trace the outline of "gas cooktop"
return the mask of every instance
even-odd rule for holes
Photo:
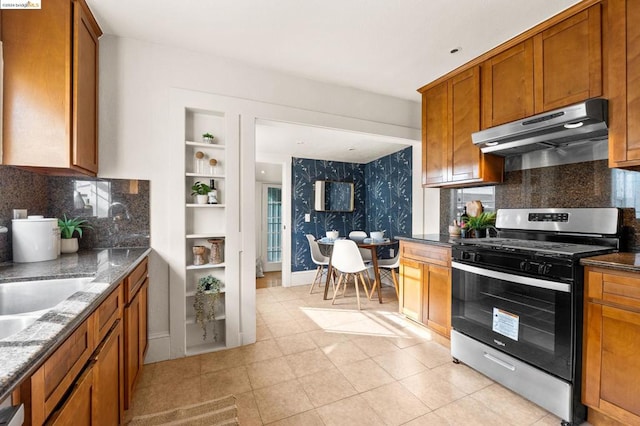
[[[611,251],[611,247],[597,245],[579,244],[560,242],[532,240],[509,238],[470,238],[468,239],[461,239],[457,242],[462,245],[470,245],[486,247],[494,250],[515,251],[526,251],[550,254],[557,254],[571,256],[601,252],[606,251]]]

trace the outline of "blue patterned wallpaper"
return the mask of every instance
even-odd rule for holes
[[[385,236],[410,235],[412,219],[411,211],[412,207],[412,148],[408,148],[366,164],[361,164],[293,158],[292,165],[292,271],[312,270],[316,268],[311,260],[308,243],[304,235],[310,233],[318,238],[324,236],[327,230],[338,230],[341,236],[346,236],[351,230],[386,230]],[[313,210],[314,194],[313,184],[317,180],[330,180],[354,183],[354,212],[318,212]],[[304,222],[304,215],[311,213],[311,222]]]

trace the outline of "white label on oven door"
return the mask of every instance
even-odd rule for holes
[[[519,321],[519,316],[503,310],[493,307],[493,331],[503,335],[513,340],[518,341]]]

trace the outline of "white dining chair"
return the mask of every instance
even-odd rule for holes
[[[394,258],[386,259],[378,259],[378,268],[380,272],[384,271],[389,272],[392,278],[394,285],[397,297],[399,298],[399,288],[398,279],[396,271],[400,266],[399,251]],[[372,289],[370,297],[373,293],[373,289]]]
[[[320,250],[319,246],[314,236],[310,234],[305,234],[309,244],[311,256],[313,262],[317,267],[315,276],[309,293],[312,294],[315,285],[318,284],[319,287],[322,282],[322,277],[326,275],[328,269],[329,263],[329,257],[323,255]]]
[[[367,298],[370,297],[364,275],[367,271],[367,267],[364,262],[355,242],[350,240],[339,240],[334,243],[332,259],[332,267],[340,273],[331,304],[335,304],[336,296],[340,289],[342,283],[345,291],[350,276],[353,276],[356,293],[358,310],[361,310],[358,279],[360,279]]]
[[[355,230],[349,233],[349,239],[353,240],[357,242],[362,242],[369,235],[364,231]],[[358,248],[365,263],[372,261],[372,255],[371,250],[363,248]]]

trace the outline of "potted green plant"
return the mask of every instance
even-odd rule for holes
[[[87,220],[76,217],[71,219],[64,214],[62,219],[58,218],[58,225],[61,237],[60,248],[61,253],[74,253],[78,251],[78,238],[73,235],[77,234],[81,239],[84,229],[93,229],[91,225],[89,225]]]
[[[220,296],[220,291],[222,283],[219,279],[209,274],[199,279],[196,290],[194,303],[195,317],[196,323],[200,324],[203,330],[203,340],[206,340],[207,334],[207,323],[214,322],[213,332],[214,330],[213,338],[214,342],[217,338],[217,335],[215,325],[215,306]]]
[[[475,216],[469,216],[466,221],[464,226],[468,232],[473,230],[473,236],[477,238],[481,238],[486,237],[487,229],[495,225],[496,217],[496,212],[483,212]]]
[[[192,191],[191,195],[196,197],[196,204],[207,204],[208,198],[208,194],[212,189],[206,184],[198,181],[191,187]]]
[[[207,132],[202,135],[203,141],[205,143],[207,143],[212,144],[214,141],[214,136],[211,134]]]

